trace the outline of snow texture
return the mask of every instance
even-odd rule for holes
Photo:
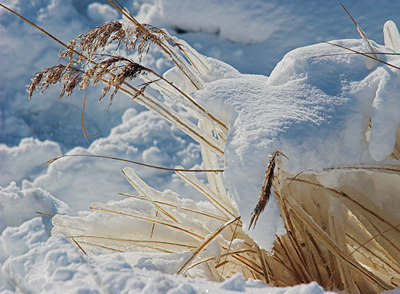
[[[87,257],[73,244],[60,237],[50,236],[51,224],[48,216],[37,217],[37,213],[73,215],[88,209],[91,202],[121,201],[118,192],[130,190],[120,171],[126,164],[86,158],[64,158],[49,166],[39,165],[62,153],[77,154],[101,154],[167,166],[182,165],[188,168],[195,168],[201,165],[199,146],[192,140],[160,118],[120,95],[115,97],[112,107],[106,102],[98,103],[99,89],[89,90],[86,106],[85,123],[88,130],[96,133],[96,139],[87,145],[81,130],[82,93],[73,94],[67,101],[58,101],[58,87],[50,88],[45,95],[36,94],[28,101],[25,87],[34,73],[57,62],[58,45],[5,10],[0,8],[0,233],[0,293],[7,293],[193,293],[323,293],[323,289],[314,283],[290,288],[271,288],[254,281],[245,281],[238,275],[223,283],[186,279],[170,274],[186,256],[144,256],[132,253]],[[399,71],[381,64],[369,70],[365,66],[365,58],[354,55],[341,55],[313,58],[311,57],[344,51],[326,44],[303,47],[326,40],[354,38],[334,42],[356,49],[362,49],[363,44],[356,29],[337,2],[303,1],[232,1],[127,0],[121,2],[143,21],[163,27],[186,41],[202,54],[224,61],[232,66],[210,59],[216,73],[196,96],[203,105],[231,123],[227,146],[225,181],[230,193],[238,203],[243,220],[247,223],[258,196],[270,152],[277,149],[286,154],[290,160],[282,159],[282,164],[293,173],[306,169],[318,169],[340,164],[381,161],[393,151],[394,135],[400,120]],[[95,26],[120,17],[106,1],[50,0],[4,0],[2,2],[66,42]],[[376,1],[369,0],[361,2],[348,1],[344,3],[367,34],[376,52],[392,52],[383,46],[382,26],[389,18],[399,25],[400,2],[383,0],[376,10]],[[198,201],[199,195],[170,173],[134,167],[142,178],[158,190],[170,189]],[[284,232],[274,197],[258,221],[269,224],[250,232],[264,248],[270,249],[274,234]],[[142,64],[163,74],[171,65],[157,49],[143,59]],[[399,66],[399,57],[386,55],[386,61]],[[368,143],[366,136],[370,117],[372,126]],[[389,22],[387,32],[396,33]],[[393,41],[391,48],[398,51],[398,44]]]
[[[175,263],[180,260],[175,256],[169,261],[162,257],[140,257],[136,254],[115,254],[87,257],[80,252],[78,248],[63,238],[54,236],[49,237],[40,218],[34,218],[17,227],[8,227],[0,236],[0,261],[2,265],[0,269],[0,293],[12,293],[16,291],[27,293],[158,293],[246,293],[308,293],[315,294],[324,293],[323,289],[315,283],[286,288],[271,288],[254,281],[245,282],[239,274],[222,283],[218,283],[202,280],[195,280],[166,274],[171,267],[170,262]]]

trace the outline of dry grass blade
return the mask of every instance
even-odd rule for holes
[[[90,246],[97,247],[103,249],[109,250],[109,251],[122,253],[124,252],[123,250],[119,250],[111,247],[98,244],[84,241],[80,241],[81,244],[85,244]],[[82,247],[72,238],[72,239],[77,246],[83,251]]]
[[[322,169],[323,171],[338,170],[361,170],[380,171],[384,171],[396,173],[400,173],[400,167],[395,165],[381,165],[377,166],[371,165],[354,165],[350,166],[339,166],[328,168]],[[307,170],[307,172],[317,172],[319,171],[313,170]]]
[[[171,242],[159,240],[153,240],[155,239],[150,240],[144,239],[133,239],[119,238],[103,236],[89,235],[74,235],[72,236],[67,236],[67,238],[83,239],[93,239],[104,240],[117,241],[127,243],[131,242],[134,243],[152,244],[156,244],[159,246],[164,246],[181,247],[182,250],[189,250],[197,248],[195,246],[183,243],[175,242]]]
[[[355,55],[360,53],[349,52],[345,52],[347,53],[336,53],[324,54],[312,56],[309,58],[315,58],[328,57],[333,56],[350,55]],[[391,55],[395,56],[400,55],[400,53],[386,52],[364,52],[364,54],[368,54],[383,55]]]
[[[264,253],[259,247],[257,244],[255,244],[256,250],[259,257],[263,272],[263,275],[266,283],[268,284],[270,282],[269,275],[267,270],[267,266],[265,260]]]
[[[88,91],[88,87],[86,87],[83,104],[82,108],[81,119],[81,126],[83,134],[88,144],[90,144],[89,137],[92,139],[95,135],[95,133],[90,133],[86,128],[84,122],[84,118],[86,106],[86,100]]]
[[[350,256],[357,252],[360,248],[366,248],[366,245],[370,242],[374,241],[377,237],[382,236],[387,233],[394,228],[388,228],[382,232],[372,236],[368,239],[362,243],[359,243],[357,242],[359,246],[356,248],[354,247],[352,252],[348,255]],[[400,224],[395,227],[399,228],[400,226]],[[395,245],[394,247],[396,247]]]
[[[226,205],[217,199],[215,197],[212,192],[207,185],[202,182],[196,177],[192,175],[184,174],[177,170],[177,174],[183,179],[191,186],[193,187],[206,197],[207,200],[219,211],[225,216],[228,217],[233,217],[237,216],[236,213],[227,208]]]
[[[202,250],[217,236],[221,233],[224,229],[240,219],[240,217],[237,217],[229,221],[224,224],[212,234],[208,236],[200,246],[194,251],[192,255],[183,265],[178,271],[177,274],[182,274],[186,269],[192,260],[194,260],[201,251]]]
[[[147,222],[159,224],[184,233],[192,236],[199,240],[203,240],[205,238],[199,234],[194,232],[191,230],[186,228],[180,224],[171,222],[164,220],[160,220],[142,213],[135,211],[131,211],[120,209],[107,205],[100,203],[93,203],[90,208],[92,210],[96,210],[119,215],[126,216],[145,221]]]
[[[350,13],[344,6],[342,3],[340,3],[342,7],[346,12],[348,14],[352,21],[355,25],[364,42],[365,46],[367,47],[370,52],[372,52],[372,56],[375,58],[377,58],[375,51],[372,46],[368,38],[365,33],[357,23],[354,19]],[[368,69],[371,69],[375,64],[376,63],[372,64],[366,63]]]
[[[87,253],[85,251],[76,240],[72,237],[71,240],[72,238],[72,240],[84,254],[87,255]]]
[[[275,151],[272,155],[269,162],[267,169],[265,173],[266,174],[264,182],[258,202],[252,213],[251,220],[250,219],[249,230],[253,225],[253,229],[254,228],[260,215],[265,208],[267,204],[271,194],[272,184],[274,177],[274,171],[276,163],[276,157],[282,155],[286,157],[287,158],[284,154],[278,151]]]
[[[226,257],[225,261],[221,262],[221,263],[215,266],[215,268],[218,268],[225,265],[226,263],[230,262],[230,261],[226,259],[230,256],[236,255],[244,253],[254,253],[256,252],[252,249],[244,249],[240,250],[232,251],[221,254],[221,258],[224,257]],[[211,261],[215,259],[215,257],[210,257],[199,261],[192,264],[186,268],[186,272],[193,268],[194,268],[200,265],[201,264]],[[221,273],[222,278],[223,277],[223,273]]]
[[[209,218],[225,222],[229,220],[228,219],[212,213],[204,211],[182,207],[173,203],[170,203],[165,201],[153,200],[143,196],[137,195],[133,195],[129,193],[119,193],[120,195],[137,199],[154,203],[159,205],[163,205],[175,208],[175,209],[180,210],[185,212],[189,212],[200,215],[205,216]],[[238,223],[238,226],[241,226],[241,223]]]
[[[400,70],[400,67],[394,65],[377,58],[367,54],[344,46],[330,42],[324,41],[324,43],[341,48],[352,52],[366,57],[372,59],[376,61],[394,68]]]
[[[37,211],[34,213],[41,215],[51,217],[51,218],[55,216],[53,215],[41,212],[37,212]]]
[[[233,241],[236,235],[237,230],[239,222],[236,222],[235,228],[233,232],[232,236],[227,249],[225,254],[226,254],[227,257],[228,255],[228,254],[231,248],[232,244]],[[223,276],[225,268],[225,265],[228,261],[226,256],[225,262],[224,260],[223,265],[221,273],[221,279]]]
[[[69,157],[87,157],[98,158],[107,159],[125,162],[146,167],[162,170],[166,171],[179,172],[223,172],[223,170],[209,170],[199,169],[189,170],[185,169],[169,168],[151,165],[139,162],[123,159],[117,157],[105,156],[101,155],[81,154],[65,154],[67,155],[62,155],[54,158],[42,164],[42,165],[46,165],[51,164],[58,160],[62,158]]]

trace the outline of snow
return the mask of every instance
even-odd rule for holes
[[[229,133],[225,156],[226,164],[224,177],[227,188],[238,202],[239,212],[245,224],[249,225],[249,220],[256,201],[250,203],[248,195],[258,195],[270,155],[277,149],[290,159],[281,158],[283,168],[294,175],[304,170],[319,170],[335,166],[364,164],[384,161],[393,151],[395,143],[397,127],[400,123],[398,92],[399,71],[380,64],[369,70],[365,65],[364,57],[357,55],[340,55],[344,50],[328,44],[317,44],[292,50],[279,62],[268,78],[264,76],[245,75],[235,78],[225,78],[206,84],[205,89],[196,93],[196,98],[209,110],[230,109]],[[258,221],[268,225],[267,232],[264,226],[259,226],[248,232],[264,249],[272,249],[275,234],[284,232],[276,203],[272,200]],[[331,42],[362,52],[364,44],[362,40],[339,40]],[[390,49],[372,43],[376,52],[390,52]],[[387,58],[388,63],[398,64],[400,59],[396,56]],[[371,119],[370,141],[365,140],[370,117]],[[329,55],[322,57],[314,56]]]
[[[61,292],[80,293],[236,293],[325,293],[316,283],[289,288],[272,288],[236,275],[223,283],[184,278],[173,274],[187,258],[184,253],[168,257],[122,253],[86,257],[74,244],[59,236],[50,236],[51,222],[48,216],[37,217],[37,213],[72,215],[89,208],[91,203],[113,200],[120,205],[139,205],[116,194],[131,189],[121,172],[126,163],[78,157],[61,159],[49,166],[39,166],[44,162],[63,153],[76,154],[102,154],[170,167],[180,164],[186,168],[198,168],[201,163],[198,144],[162,119],[121,95],[117,95],[110,108],[107,102],[98,103],[99,89],[89,90],[84,123],[88,130],[96,133],[96,138],[88,146],[81,132],[82,93],[76,93],[63,102],[57,101],[58,88],[51,88],[43,95],[35,94],[29,102],[24,88],[35,72],[57,63],[59,45],[0,8],[0,163],[0,293],[55,293]],[[130,0],[123,3],[143,21],[166,28],[173,34],[185,40],[208,58],[213,70],[207,77],[204,89],[194,95],[205,107],[229,123],[230,131],[226,151],[225,183],[237,203],[244,222],[248,222],[257,199],[270,154],[275,150],[283,152],[290,159],[281,158],[283,166],[295,174],[302,169],[320,169],[334,165],[364,163],[384,160],[393,150],[396,128],[400,122],[399,75],[399,70],[380,64],[368,70],[365,66],[365,58],[357,55],[336,55],[312,58],[322,54],[343,53],[342,49],[325,44],[310,45],[325,40],[355,38],[332,42],[360,50],[363,44],[356,29],[337,2],[300,1],[231,1],[137,1]],[[118,14],[104,1],[48,0],[6,0],[1,2],[17,11],[66,42],[93,27],[118,18]],[[385,0],[376,9],[376,1],[368,0],[360,4],[355,1],[343,2],[367,34],[376,52],[391,52],[383,46],[382,26],[389,19],[400,25],[399,11],[400,3]],[[201,196],[173,174],[134,166],[136,172],[148,183],[159,190],[169,189],[197,201]],[[275,234],[285,233],[275,200],[272,198],[258,222],[270,224],[249,232],[263,248],[270,249]],[[163,74],[172,65],[156,50],[143,59],[143,64]],[[386,55],[386,61],[399,66],[399,57]],[[385,42],[395,31],[392,24],[388,22]],[[372,125],[369,142],[365,140],[370,116]],[[173,69],[164,75],[173,80],[177,77]],[[391,48],[398,51],[398,43],[391,41]]]
[[[5,293],[13,293],[17,284],[19,292],[28,293],[149,293],[272,293],[309,293],[316,294],[325,292],[315,282],[308,285],[302,285],[292,288],[272,288],[253,281],[245,282],[240,274],[223,283],[212,282],[199,279],[189,279],[163,273],[164,269],[170,270],[174,268],[171,264],[180,262],[178,256],[170,256],[170,260],[164,260],[160,258],[138,257],[137,254],[121,253],[88,257],[82,254],[77,247],[63,238],[54,236],[49,237],[40,218],[36,217],[24,223],[19,227],[10,227],[4,230],[0,237],[0,260],[2,265],[0,275],[0,292]]]
[[[96,2],[89,4],[87,8],[87,12],[88,16],[93,22],[101,24],[107,22],[113,21],[119,17],[118,12],[109,5]]]
[[[22,188],[18,187],[16,183],[12,181],[7,187],[0,187],[0,213],[1,211],[0,228],[1,231],[10,226],[16,226],[38,215],[35,213],[37,212],[45,213],[50,215],[59,214],[70,214],[71,210],[67,204],[56,198],[47,191],[41,188],[33,187],[26,179],[21,184]],[[51,224],[50,220],[46,220],[46,225],[47,223],[49,232],[51,228]]]

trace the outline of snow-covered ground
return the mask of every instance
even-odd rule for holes
[[[0,8],[0,202],[0,291],[9,292],[55,293],[59,292],[88,293],[229,293],[238,291],[249,293],[322,293],[323,289],[314,283],[289,289],[274,289],[252,281],[245,282],[240,274],[221,284],[202,280],[191,280],[171,275],[182,257],[178,255],[162,258],[126,253],[87,257],[74,245],[59,237],[50,237],[51,222],[48,216],[38,217],[36,212],[73,215],[82,210],[87,210],[93,201],[104,202],[124,199],[116,193],[132,190],[120,172],[126,163],[86,158],[66,158],[46,167],[40,164],[63,153],[76,154],[100,154],[171,167],[179,164],[187,168],[199,167],[201,162],[200,149],[194,141],[164,120],[121,95],[117,95],[111,108],[106,100],[98,104],[99,88],[89,90],[85,118],[86,129],[97,134],[89,146],[81,131],[82,93],[75,93],[68,100],[58,101],[58,87],[51,88],[43,95],[36,93],[29,102],[25,89],[34,73],[57,63],[58,45],[5,10]],[[339,154],[347,154],[338,163],[368,162],[386,157],[392,145],[384,138],[391,138],[399,121],[399,101],[386,99],[388,93],[399,92],[398,72],[379,66],[371,71],[366,68],[362,56],[348,55],[314,59],[308,58],[322,52],[338,53],[340,49],[321,44],[306,48],[299,48],[326,40],[345,39],[360,39],[358,32],[337,1],[252,1],[238,0],[222,1],[137,0],[120,2],[142,21],[166,28],[173,34],[186,41],[202,54],[225,61],[242,73],[270,76],[242,76],[233,69],[229,78],[211,83],[195,97],[205,105],[212,103],[219,113],[236,113],[240,119],[230,117],[234,134],[228,142],[227,161],[233,163],[226,170],[227,183],[233,195],[242,195],[240,178],[247,177],[246,193],[254,195],[254,199],[236,199],[246,223],[259,193],[248,188],[260,186],[268,158],[262,151],[290,146],[283,153],[299,152],[300,163],[293,158],[285,164],[295,173],[299,168],[318,168],[330,166]],[[105,1],[51,0],[3,0],[2,3],[12,8],[66,42],[93,27],[120,17]],[[390,18],[400,25],[400,1],[368,1],[343,2],[372,41],[383,45],[382,26]],[[172,173],[150,169],[134,167],[136,172],[153,187],[159,190],[170,189],[196,201],[201,197]],[[156,49],[143,59],[143,64],[162,73],[172,65]],[[269,133],[260,136],[260,123],[253,119],[255,114],[271,113],[255,98],[260,94],[272,103],[268,107],[275,107],[277,117],[257,117],[269,124]],[[370,146],[359,146],[358,129],[366,127],[363,114],[372,114],[377,128],[372,130]],[[260,217],[271,223],[271,236],[282,228],[272,202],[269,212]],[[325,150],[327,137],[336,140],[343,140],[346,151],[334,149]],[[341,44],[362,49],[361,40],[345,40]],[[307,144],[307,138],[315,137],[322,128],[320,138],[324,143]],[[237,96],[248,92],[249,103],[241,103]],[[270,244],[270,237],[258,240],[266,249]],[[290,148],[302,137],[305,143],[294,150]],[[339,138],[331,138],[342,129],[350,130]],[[278,141],[269,142],[285,130],[286,134]],[[362,112],[352,116],[352,121],[344,120],[361,108]],[[386,48],[375,45],[376,50],[387,52]],[[242,167],[258,166],[250,171]],[[393,56],[390,62],[400,65]],[[279,63],[285,54],[297,47]],[[257,237],[261,234],[256,230],[252,233]],[[212,92],[214,101],[208,101]],[[298,116],[299,108],[305,111]],[[315,154],[325,154],[315,159]],[[354,97],[348,101],[342,97]]]

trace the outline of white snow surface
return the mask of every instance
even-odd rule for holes
[[[317,44],[292,50],[279,62],[269,77],[253,75],[243,75],[233,78],[223,78],[207,84],[204,89],[196,93],[196,99],[217,115],[223,111],[225,117],[229,117],[229,134],[226,146],[224,180],[229,192],[237,200],[240,214],[244,223],[248,224],[263,182],[270,155],[276,150],[286,155],[288,159],[281,157],[283,169],[294,175],[300,172],[310,170],[320,170],[337,166],[348,166],[386,161],[395,148],[396,130],[400,123],[399,77],[400,71],[389,66],[380,64],[371,69],[367,69],[364,56],[343,54],[343,49],[327,44]],[[284,233],[283,227],[275,201],[270,201],[258,222],[269,226],[257,226],[247,232],[265,249],[272,249],[275,234]],[[363,40],[339,40],[331,42],[360,51],[363,50]],[[389,49],[372,43],[376,52],[393,52]],[[398,56],[388,57],[386,61],[394,65],[400,64]],[[371,126],[369,143],[366,135],[369,123]]]
[[[245,281],[238,275],[223,283],[186,279],[170,274],[184,256],[145,256],[129,253],[87,257],[74,245],[59,237],[50,237],[51,223],[48,216],[37,217],[36,212],[50,214],[73,214],[88,209],[92,201],[121,200],[117,193],[131,190],[120,172],[124,164],[88,158],[64,158],[49,166],[39,166],[44,162],[63,153],[76,154],[101,154],[172,167],[177,164],[190,168],[200,167],[200,149],[192,140],[160,118],[118,94],[110,108],[107,102],[97,103],[100,91],[89,91],[85,117],[86,128],[96,133],[97,138],[88,145],[82,134],[80,122],[83,92],[75,94],[63,102],[58,101],[58,87],[51,88],[43,95],[35,94],[29,102],[24,88],[35,72],[57,63],[58,45],[5,10],[0,8],[0,233],[0,293],[212,293],[323,293],[323,289],[314,283],[285,289],[267,287],[255,281]],[[334,42],[356,49],[364,48],[357,31],[337,1],[256,1],[232,0],[227,1],[129,0],[120,2],[138,15],[138,19],[166,28],[172,33],[185,40],[202,54],[225,61],[239,71],[224,66],[225,76],[207,84],[195,97],[205,106],[230,120],[230,131],[226,151],[226,170],[224,175],[227,187],[238,203],[243,220],[247,223],[256,202],[270,154],[277,149],[288,156],[289,160],[282,158],[283,166],[294,173],[306,169],[318,169],[338,165],[382,161],[392,152],[396,127],[400,122],[399,71],[380,64],[369,70],[365,66],[365,58],[354,55],[338,55],[310,58],[317,55],[337,53],[343,50],[324,44],[302,47],[326,40],[351,38],[356,40],[340,40]],[[51,0],[5,0],[1,2],[12,8],[66,42],[95,26],[120,17],[105,1]],[[382,26],[388,18],[399,24],[400,2],[385,0],[376,8],[376,1],[369,0],[361,2],[343,1],[370,39],[383,44]],[[199,195],[170,173],[134,167],[143,179],[158,190],[170,189],[197,201]],[[249,233],[265,248],[269,249],[275,233],[284,233],[277,207],[273,197],[258,222],[269,223],[268,231],[259,232],[261,225]],[[143,64],[161,73],[171,66],[156,49],[143,59]],[[370,117],[372,126],[369,144],[364,138]],[[386,55],[386,61],[400,66],[398,57]],[[376,52],[390,52],[388,48],[372,43]]]

